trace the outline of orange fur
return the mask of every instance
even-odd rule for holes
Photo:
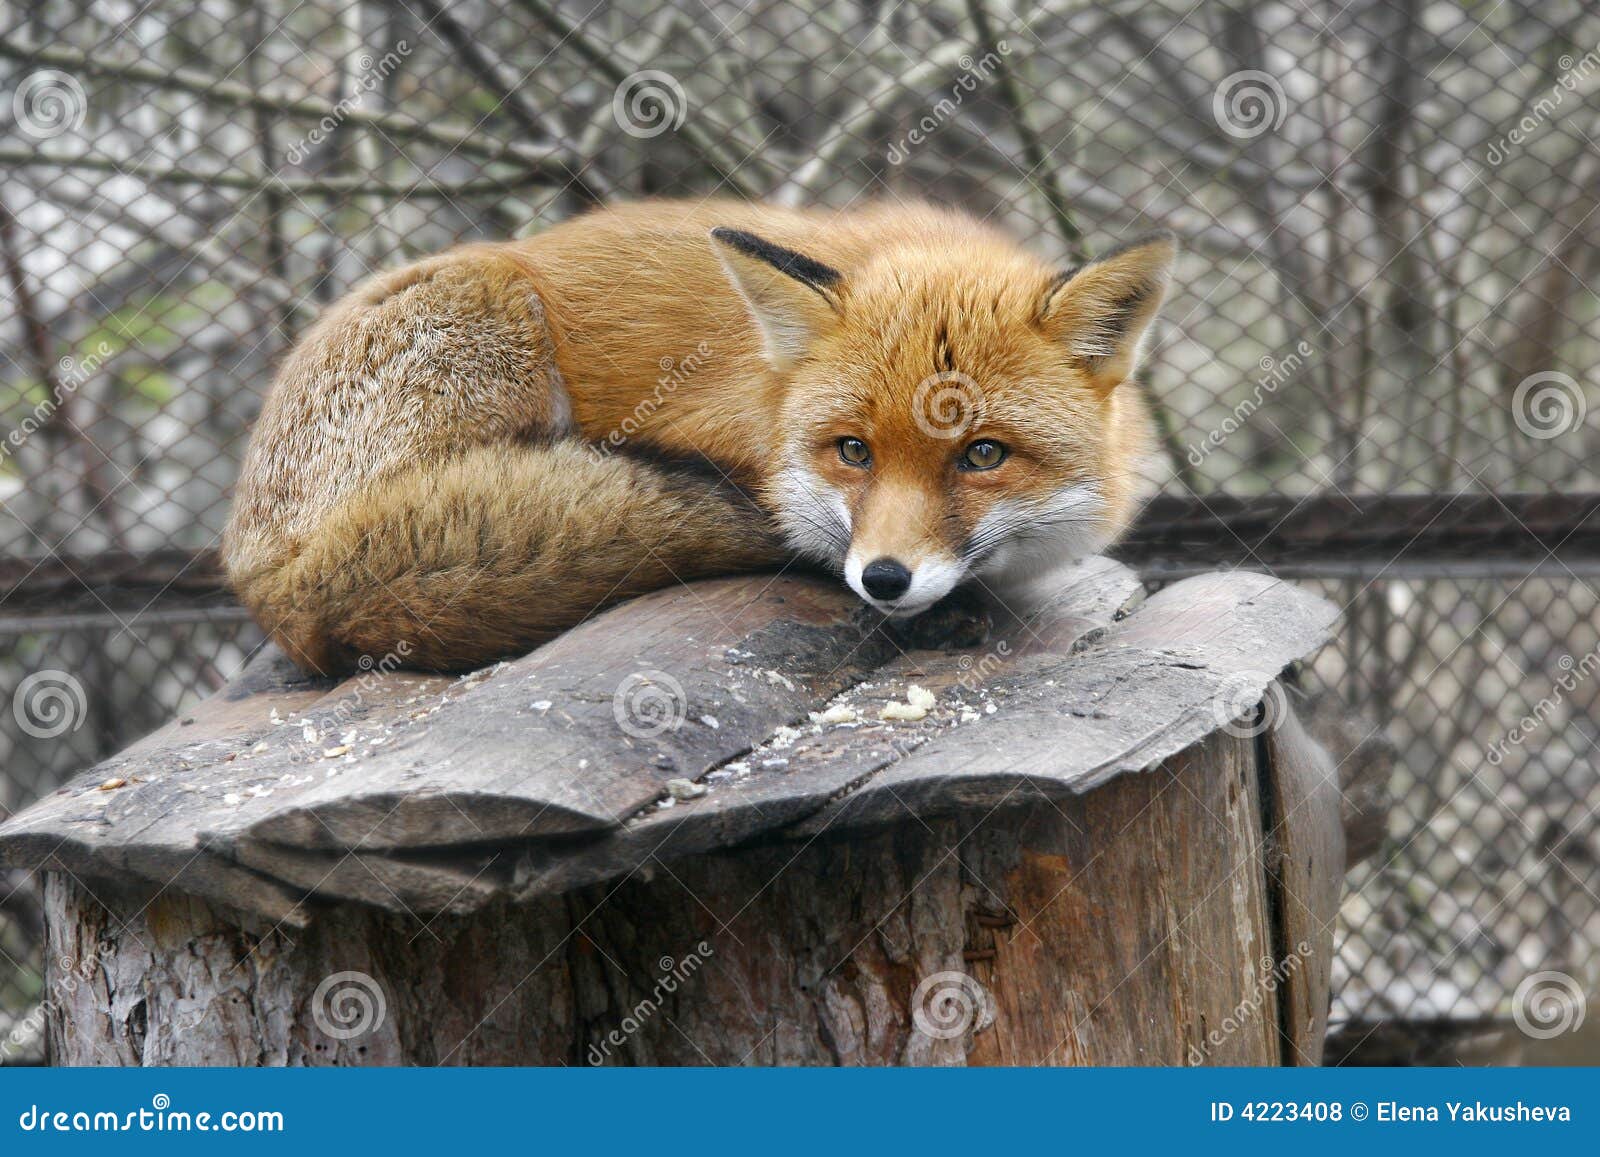
[[[1159,238],[1064,278],[976,220],[928,206],[877,205],[837,215],[715,201],[649,202],[595,212],[521,241],[469,246],[372,278],[327,312],[288,357],[251,440],[224,546],[230,577],[243,600],[303,667],[334,674],[407,645],[413,665],[461,669],[528,648],[611,601],[689,577],[770,566],[798,551],[852,575],[865,556],[954,560],[962,573],[1002,575],[1105,543],[1132,517],[1148,422],[1136,390],[1120,388],[1164,289],[1172,243]],[[959,440],[928,434],[918,416],[919,385],[941,372],[975,383],[983,399],[981,422]],[[959,471],[956,457],[978,436],[1003,441],[1010,456],[989,473]],[[842,437],[863,438],[873,449],[870,470],[840,460]],[[1012,527],[991,551],[959,558],[987,529]],[[773,268],[771,246],[803,254],[810,263]],[[708,476],[661,463],[679,458],[713,465]],[[767,244],[727,241],[729,228]]]

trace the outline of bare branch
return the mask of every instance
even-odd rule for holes
[[[790,204],[798,203],[815,194],[843,150],[857,142],[867,126],[890,109],[898,98],[910,93],[920,93],[927,84],[943,76],[972,50],[972,46],[957,39],[940,43],[922,61],[898,75],[885,75],[847,111],[832,123],[813,149],[811,158],[798,168],[780,190],[779,199]]]
[[[566,46],[589,63],[611,84],[620,85],[632,74],[632,68],[618,64],[613,54],[600,46],[579,26],[573,24],[546,0],[517,0],[518,4],[543,25]],[[740,173],[744,158],[733,157],[723,149],[717,137],[706,134],[692,118],[686,118],[676,132],[712,169],[718,178],[743,195],[754,198],[760,191]],[[758,146],[750,145],[744,148],[745,158],[759,155]],[[733,136],[729,126],[715,126],[723,136]],[[423,0],[433,5],[437,0]]]
[[[76,74],[96,75],[201,96],[217,107],[247,108],[318,120],[328,119],[369,126],[395,138],[425,140],[449,150],[528,167],[548,183],[566,183],[560,146],[498,140],[487,134],[478,134],[469,126],[425,122],[401,113],[342,108],[314,96],[253,90],[248,86],[184,68],[166,68],[138,61],[115,61],[64,47],[23,44],[9,38],[0,38],[0,58],[48,66]]]
[[[160,197],[156,198],[172,210],[158,220],[148,220],[102,196],[75,196],[61,187],[63,183],[52,179],[47,193],[53,205],[72,210],[111,229],[122,229],[142,239],[153,241],[178,256],[201,267],[239,293],[257,297],[286,314],[286,320],[307,321],[315,314],[311,306],[296,299],[286,280],[229,254],[227,245],[217,245],[216,222],[202,217],[181,217],[182,209]],[[105,290],[97,283],[86,287],[97,308],[106,298]],[[44,193],[41,184],[24,174],[18,180]],[[180,236],[176,224],[185,223],[196,236]],[[145,256],[146,267],[156,264],[152,258]]]
[[[1073,219],[1060,184],[1059,175],[1042,144],[1026,108],[1021,89],[1000,47],[984,0],[968,0],[968,11],[981,49],[987,57],[994,56],[1000,99],[1006,108],[1021,142],[1024,161],[1029,166],[1025,178],[1039,192],[1067,246],[1070,257],[1076,263],[1088,259],[1081,231]]]
[[[1242,223],[1231,225],[1224,219],[1213,216],[1207,222],[1204,209],[1186,205],[1177,206],[1152,200],[1136,203],[1092,177],[1075,174],[1069,170],[1057,174],[1063,193],[1074,205],[1095,215],[1097,220],[1109,225],[1139,220],[1174,231],[1187,247],[1220,255],[1243,257],[1253,255],[1255,244],[1247,227]],[[1011,158],[998,141],[967,118],[957,118],[949,123],[949,128],[986,148],[1009,164]]]
[[[24,341],[40,383],[54,404],[46,420],[47,427],[60,428],[65,440],[78,442],[81,453],[79,481],[85,495],[86,509],[103,521],[113,547],[126,548],[112,488],[102,476],[101,465],[109,459],[95,443],[84,422],[74,419],[73,413],[79,390],[66,390],[59,374],[52,350],[54,341],[39,311],[21,256],[18,224],[10,208],[0,200],[0,262],[11,287],[16,314],[24,330]]]
[[[525,78],[501,61],[482,38],[464,26],[451,12],[445,0],[413,0],[430,24],[460,56],[463,63],[499,101],[499,107],[524,131],[536,136],[547,136],[560,143],[564,154],[575,159],[576,168],[557,159],[573,189],[587,201],[597,204],[615,191],[604,175],[584,165],[559,124],[526,99],[520,86]],[[403,5],[404,0],[389,0]]]
[[[292,194],[341,196],[368,194],[407,198],[449,198],[479,194],[503,194],[520,186],[545,183],[531,173],[519,172],[503,178],[490,177],[449,183],[421,176],[414,181],[376,181],[362,174],[334,177],[306,178],[281,177],[271,174],[257,175],[240,171],[181,168],[86,153],[65,155],[45,152],[40,149],[0,145],[0,164],[22,167],[68,168],[117,174],[157,184],[198,186],[249,191],[277,190]]]

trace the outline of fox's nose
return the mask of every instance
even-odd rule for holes
[[[861,579],[862,585],[873,598],[885,601],[892,601],[904,595],[911,585],[912,579],[911,571],[898,561],[887,558],[881,558],[868,564],[862,572]]]

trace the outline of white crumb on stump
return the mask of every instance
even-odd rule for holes
[[[880,708],[879,719],[898,721],[918,721],[924,719],[935,705],[936,700],[933,694],[920,686],[913,684],[907,687],[905,702],[892,701]]]

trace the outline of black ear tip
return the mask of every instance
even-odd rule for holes
[[[724,226],[717,226],[710,230],[710,237],[716,241],[747,253],[752,252],[759,244],[759,239],[747,232]]]
[[[799,252],[775,244],[746,231],[719,226],[711,230],[711,238],[744,256],[765,263],[781,273],[820,291],[830,288],[841,281],[842,275],[836,270]]]

